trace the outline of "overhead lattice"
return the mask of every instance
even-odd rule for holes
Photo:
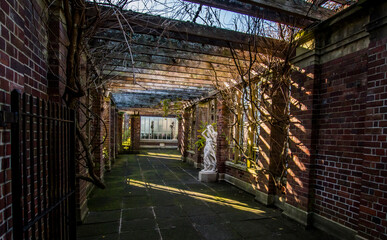
[[[119,11],[111,7],[103,7],[99,16],[104,16],[99,24],[94,36],[89,41],[92,57],[98,60],[94,63],[101,69],[99,73],[102,78],[109,79],[107,86],[111,92],[118,107],[124,110],[153,107],[159,105],[161,101],[165,99],[186,101],[196,99],[204,96],[214,89],[214,83],[236,77],[236,71],[232,54],[230,50],[244,51],[253,45],[257,46],[254,51],[270,51],[270,46],[277,44],[284,44],[277,40],[257,36],[253,38],[249,35],[240,32],[205,26],[189,22],[185,22],[129,11]],[[255,0],[240,1],[236,0],[189,0],[192,2],[223,9],[255,17],[303,28],[317,21],[321,21],[333,15],[334,11],[321,7],[328,2],[320,0],[314,4],[304,1],[278,0],[273,1]],[[97,14],[96,10],[91,4],[86,16],[92,21]],[[352,1],[335,0],[342,7]]]

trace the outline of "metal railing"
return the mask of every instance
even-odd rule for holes
[[[18,91],[14,90],[11,95],[11,111],[14,117],[11,126],[11,144],[13,216],[13,233],[14,239],[76,239],[75,190],[75,128],[76,120],[74,111],[58,104],[45,101],[25,94],[21,95]]]

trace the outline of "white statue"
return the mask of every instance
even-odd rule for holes
[[[216,170],[216,150],[215,152],[217,133],[214,129],[212,125],[207,125],[206,129],[202,132],[202,136],[206,139],[206,143],[204,149],[204,169],[201,171],[211,172],[215,172]]]

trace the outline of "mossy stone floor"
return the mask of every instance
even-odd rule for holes
[[[254,201],[254,197],[224,182],[214,183],[202,183],[197,180],[198,170],[180,160],[180,155],[177,151],[167,150],[150,150],[141,154],[125,155],[120,155],[110,173],[106,173],[105,180],[107,188],[105,190],[95,189],[91,195],[88,204],[90,211],[84,223],[77,228],[78,240],[133,240],[174,239],[178,240],[191,239],[227,240],[240,239],[334,239],[326,234],[316,230],[306,230],[295,222],[281,216],[280,210],[266,207]]]

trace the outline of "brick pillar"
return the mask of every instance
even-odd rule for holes
[[[198,141],[200,133],[199,132],[200,128],[204,123],[208,122],[208,104],[204,104],[198,103],[196,106],[196,119],[194,129],[194,134],[195,138],[194,142]],[[193,157],[193,161],[194,167],[198,168],[198,169],[202,167],[203,158],[202,156],[203,152],[203,148],[199,150],[198,149],[198,148],[195,143],[195,150],[194,148],[195,153]]]
[[[110,122],[111,108],[111,101],[109,97],[105,97],[104,99],[103,106],[103,120],[107,129],[103,128],[103,135],[105,138],[104,145],[103,143],[104,161],[106,171],[111,169],[111,146],[110,148],[111,140],[111,126]]]
[[[111,108],[110,113],[110,152],[110,158],[111,164],[113,164],[115,160],[116,154],[116,118],[115,120],[116,113],[116,109],[114,105],[111,105],[110,108]]]
[[[62,103],[63,102],[62,97],[65,91],[66,87],[66,69],[67,47],[69,44],[69,38],[68,40],[66,29],[64,25],[66,19],[62,19],[63,14],[61,14],[62,9],[59,2],[55,2],[50,8],[54,16],[50,17],[48,27],[49,27],[48,34],[49,34],[48,61],[49,65],[47,77],[48,83],[48,90],[49,100]]]
[[[134,151],[139,151],[140,147],[140,141],[141,123],[141,117],[138,115],[132,115],[131,118],[131,149]]]
[[[318,129],[315,121],[319,118],[319,114],[315,106],[319,98],[318,92],[320,69],[319,65],[312,65],[306,68],[304,73],[299,72],[295,73],[292,77],[294,83],[291,89],[291,96],[298,101],[290,106],[291,119],[289,128],[290,134],[290,151],[293,157],[288,164],[286,194],[286,206],[284,214],[305,225],[310,224],[310,215],[309,213],[312,209],[314,190],[312,185],[314,180],[313,173],[314,169],[315,147],[315,142],[317,139]]]
[[[183,133],[183,123],[182,118],[178,118],[178,129],[177,134],[178,148],[181,152],[181,148]]]
[[[384,24],[384,28],[380,26],[382,23],[379,19],[386,15],[383,9],[387,9],[387,4],[384,2],[384,8],[375,6],[375,10],[370,18],[370,23],[367,30],[370,32],[370,41],[368,51],[367,95],[366,110],[363,158],[361,181],[361,188],[359,212],[358,225],[358,235],[367,239],[387,239],[387,182],[386,178],[387,174],[387,93],[387,28]]]
[[[123,124],[123,115],[122,113],[118,113],[117,118],[117,145],[117,154],[122,150],[122,146]]]
[[[104,172],[105,166],[103,156],[103,145],[101,144],[103,141],[103,130],[104,132],[103,124],[100,119],[96,118],[93,119],[93,120],[91,132],[96,134],[96,136],[92,139],[92,143],[94,151],[93,153],[94,157],[94,165],[95,163],[94,171],[96,175],[97,176],[102,179],[103,179]],[[103,117],[103,95],[98,92],[97,90],[93,90],[91,94],[92,94],[92,112],[101,118]]]
[[[188,159],[186,159],[188,155],[187,149],[188,145],[189,132],[188,130],[190,126],[190,111],[186,109],[185,109],[183,114],[181,122],[181,126],[182,130],[181,131],[180,150],[182,157],[182,161],[186,161]]]
[[[229,147],[228,141],[227,139],[229,135],[230,128],[229,123],[230,117],[231,115],[229,110],[225,104],[220,100],[218,100],[217,105],[217,145],[216,149],[217,167],[219,175],[220,180],[224,178],[225,170],[225,163],[228,159],[229,153],[228,155]]]

